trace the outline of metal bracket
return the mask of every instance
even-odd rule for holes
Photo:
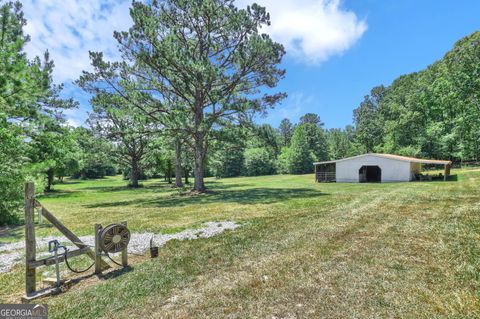
[[[66,252],[66,247],[62,245],[61,245],[59,241],[55,239],[56,240],[49,241],[48,244],[48,250],[50,253],[54,253],[55,262],[56,276],[56,286],[60,288],[61,282],[59,267],[58,248],[63,248]]]

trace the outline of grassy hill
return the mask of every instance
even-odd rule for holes
[[[375,184],[314,184],[312,175],[296,176],[276,176],[209,180],[210,194],[193,196],[180,192],[157,180],[145,182],[145,188],[134,190],[126,188],[118,177],[94,181],[72,181],[56,187],[56,192],[39,200],[78,235],[91,235],[94,222],[108,223],[127,219],[133,232],[176,232],[183,229],[197,227],[204,221],[234,220],[243,224],[240,228],[209,239],[170,242],[162,248],[158,259],[132,258],[132,269],[114,274],[101,280],[92,277],[72,287],[64,294],[46,299],[52,318],[213,317],[270,317],[283,318],[306,317],[406,317],[425,318],[450,316],[467,317],[480,316],[480,216],[480,170],[459,171],[459,179],[455,182]],[[17,265],[11,273],[0,273],[0,300],[9,300],[20,295],[23,288],[23,268]],[[7,236],[0,237],[1,242],[22,240],[23,229],[15,229]],[[39,237],[55,234],[54,229],[44,225],[36,231]]]

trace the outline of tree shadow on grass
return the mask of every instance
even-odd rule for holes
[[[0,232],[0,247],[11,242],[14,242],[19,241],[24,238],[24,234],[25,230],[23,225],[21,226],[14,226],[2,229]],[[8,238],[8,240],[5,239]]]
[[[452,175],[447,176],[447,181],[456,181],[454,182],[458,181],[458,175],[456,174]]]
[[[108,192],[131,191],[139,191],[146,190],[150,191],[163,190],[167,190],[173,188],[173,184],[163,183],[159,182],[161,183],[153,183],[146,185],[142,185],[139,187],[135,188],[127,185],[127,184],[123,185],[113,186],[93,186],[82,188],[81,190],[100,192]]]
[[[128,273],[134,270],[135,269],[131,266],[125,266],[127,267],[123,267],[112,270],[100,276],[103,279],[111,279],[116,278],[120,276]]]
[[[139,192],[144,191],[153,192],[160,191],[164,191],[170,189],[172,185],[160,183],[155,183],[149,185],[137,188],[133,188],[126,185],[112,186],[93,186],[71,190],[57,190],[55,189],[49,192],[43,193],[39,198],[39,200],[46,199],[46,198],[50,199],[65,198],[79,196],[82,192],[87,191],[98,193],[109,193],[125,191]]]
[[[39,196],[39,200],[47,198],[51,199],[52,198],[61,198],[70,197],[78,195],[78,191],[62,190],[55,190],[56,189],[44,193]]]
[[[214,188],[213,192],[199,195],[185,194],[175,194],[171,196],[154,199],[139,199],[127,201],[101,203],[85,206],[91,208],[127,206],[131,205],[143,207],[175,207],[191,205],[218,203],[258,204],[270,204],[284,201],[292,199],[304,199],[327,195],[317,190],[305,188],[282,189],[266,188],[230,189],[234,186],[228,186],[227,189]]]
[[[184,188],[176,188],[173,182],[169,184],[165,182],[156,182],[158,183],[153,183],[136,188],[131,187],[126,185],[112,186],[93,186],[82,188],[81,190],[93,191],[98,192],[109,192],[130,191],[134,191],[141,192],[142,190],[146,190],[150,192],[160,191],[179,190],[186,190],[193,186],[193,184],[189,184],[184,186]],[[209,181],[207,184],[208,188],[214,191],[220,189],[252,187],[252,184],[224,184],[219,182],[213,181]]]

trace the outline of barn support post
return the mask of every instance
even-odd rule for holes
[[[35,197],[34,199],[35,191],[35,187],[33,182],[29,182],[25,184],[25,237],[26,259],[26,277],[25,275],[26,293],[27,295],[35,293],[36,289],[36,269],[30,267],[30,263],[34,262],[36,258],[36,249],[35,228],[34,221]]]
[[[316,182],[318,182],[317,171],[318,171],[318,167],[315,163],[314,167],[315,181]]]
[[[444,181],[447,181],[448,177],[450,174],[451,164],[447,164],[445,165],[444,176]]]

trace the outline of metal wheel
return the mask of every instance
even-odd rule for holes
[[[100,246],[102,250],[108,253],[116,253],[120,252],[126,248],[129,242],[130,238],[130,232],[126,226],[122,224],[110,224],[101,230],[99,235],[100,239]]]

